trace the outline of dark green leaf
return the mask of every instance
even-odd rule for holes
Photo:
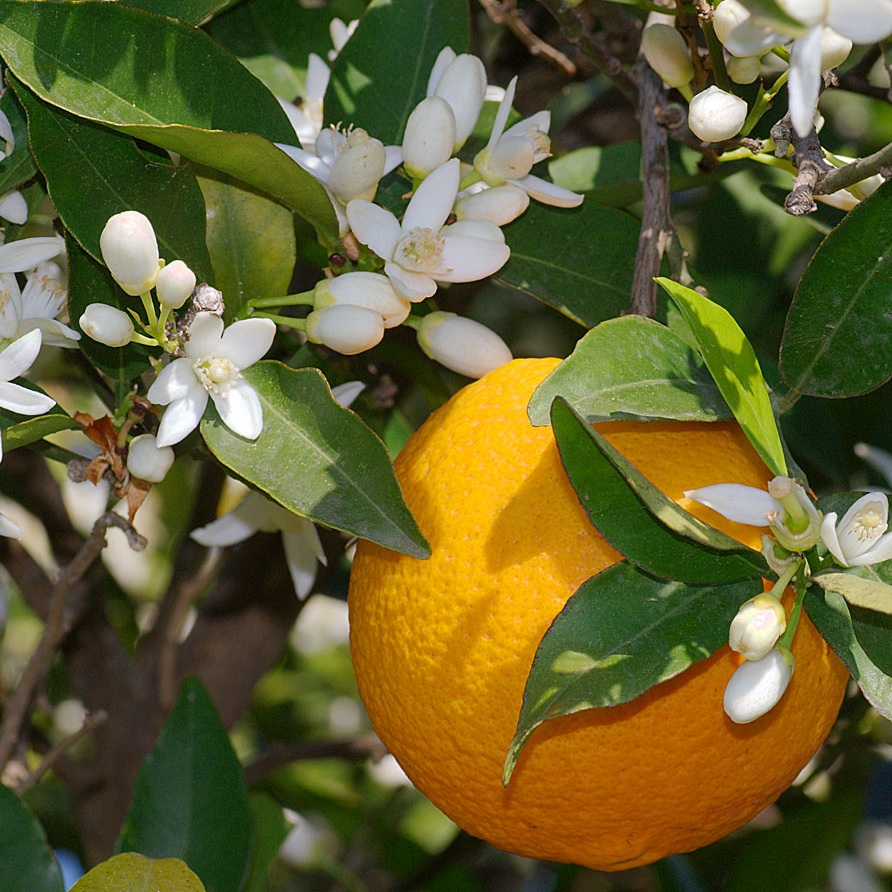
[[[0,110],[5,113],[10,123],[15,141],[15,149],[9,157],[0,160],[0,194],[17,188],[32,178],[38,172],[29,148],[27,125],[23,111],[13,91],[5,90],[0,101]]]
[[[561,396],[588,421],[655,418],[708,421],[732,416],[700,356],[672,331],[652,320],[634,314],[601,322],[579,340],[572,354],[539,385],[531,400],[528,411],[533,424],[543,426],[549,423],[550,406],[555,396]]]
[[[66,238],[68,264],[69,292],[69,312],[73,326],[79,329],[78,320],[90,303],[103,303],[125,311],[131,308],[141,310],[139,299],[128,297],[114,281],[106,268],[96,261],[70,236]],[[131,343],[121,348],[114,348],[102,345],[83,333],[79,345],[85,356],[100,370],[111,379],[115,402],[119,403],[131,391],[134,381],[149,368],[149,353],[146,347]]]
[[[761,554],[746,547],[691,515],[666,496],[616,451],[600,434],[561,399],[557,398],[552,405],[552,424],[563,464],[582,504],[594,525],[609,543],[639,568],[662,578],[696,584],[708,584],[746,579],[757,589],[768,568]]]
[[[247,299],[254,297],[282,296],[288,293],[296,260],[296,251],[293,215],[280,204],[224,175],[204,170],[199,181],[206,202],[208,224],[207,243],[213,261],[215,284],[224,294],[227,320],[237,315]]]
[[[211,451],[229,470],[292,511],[313,520],[416,557],[428,557],[430,549],[403,500],[385,445],[353,412],[338,405],[321,373],[315,369],[294,370],[275,362],[264,361],[245,370],[245,376],[257,391],[264,411],[264,429],[256,441],[249,441],[226,429],[211,406],[201,425],[201,432]]]
[[[330,202],[321,185],[270,142],[295,143],[297,138],[277,100],[256,78],[202,32],[172,19],[159,17],[115,3],[35,2],[0,0],[0,52],[12,72],[42,99],[77,116],[102,123],[240,179],[283,201],[320,231],[334,238],[336,225]]]
[[[125,5],[156,14],[168,16],[190,25],[198,25],[237,2],[239,0],[127,0]]]
[[[619,315],[628,307],[639,226],[630,215],[589,201],[574,209],[557,209],[532,202],[527,211],[506,228],[506,237],[511,249],[511,259],[494,278],[502,283],[534,296],[585,327],[591,327],[602,321]],[[582,233],[609,233],[609,238],[583,237]]]
[[[717,586],[694,586],[657,580],[624,561],[587,580],[566,604],[541,641],[528,678],[516,733],[506,758],[503,781],[507,783],[522,749],[535,729],[546,720],[592,708],[608,707],[628,702],[715,652],[727,639],[729,624],[740,605],[754,594],[752,580]]]
[[[697,292],[666,278],[656,279],[669,295],[682,314],[697,342],[698,347],[709,371],[739,424],[764,462],[775,475],[785,475],[787,471],[785,455],[768,390],[757,359],[749,341],[728,311]]]
[[[200,878],[208,892],[239,892],[249,870],[252,847],[252,820],[243,772],[212,702],[197,678],[188,678],[183,682],[178,699],[152,751],[143,762],[135,786],[133,800],[118,841],[118,852],[134,851],[155,858],[181,858]]]
[[[800,281],[788,315],[780,353],[780,369],[783,378],[796,395],[803,393],[826,397],[845,397],[867,392],[881,386],[892,374],[892,185],[887,183],[853,209],[819,246]]]
[[[80,428],[78,424],[59,407],[55,406],[46,413],[35,416],[23,416],[5,409],[0,409],[0,425],[4,452],[36,442],[50,434],[63,430]],[[42,393],[43,391],[25,381],[17,381],[21,385]]]
[[[270,886],[267,874],[270,866],[277,856],[280,847],[290,831],[292,826],[285,817],[282,807],[268,795],[260,793],[250,795],[250,802],[254,823],[254,835],[256,846],[253,855],[250,875],[243,892],[268,892]]]
[[[332,65],[331,77],[324,105],[325,123],[352,124],[365,129],[385,144],[399,144],[410,113],[425,95],[430,72],[439,53],[447,45],[457,53],[466,52],[469,42],[469,8],[466,0],[373,0],[362,17],[355,33]]]
[[[173,165],[168,158],[146,155],[129,136],[77,118],[39,99],[15,80],[14,85],[27,113],[31,146],[48,186],[49,194],[66,228],[94,259],[101,262],[99,237],[109,217],[124,210],[137,209],[149,218],[155,230],[161,255],[168,261],[181,259],[193,270],[201,281],[210,281],[211,267],[205,242],[205,207],[190,164]]]
[[[0,888],[5,892],[64,892],[65,888],[60,869],[48,843],[42,826],[13,791],[0,783]]]
[[[855,635],[851,613],[844,598],[837,593],[811,586],[806,595],[804,606],[813,623],[858,683],[867,700],[886,718],[892,720],[892,678],[876,665],[864,650]]]
[[[823,572],[812,577],[813,581],[824,589],[842,595],[848,603],[869,610],[892,615],[892,586],[877,579],[873,579],[845,572]]]
[[[71,892],[117,892],[122,889],[131,892],[208,892],[201,881],[183,861],[175,858],[156,860],[137,853],[124,853],[112,857],[93,868],[74,885]]]

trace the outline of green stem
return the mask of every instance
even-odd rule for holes
[[[700,24],[706,43],[715,80],[716,86],[727,92],[732,92],[730,80],[726,68],[724,57],[723,47],[715,33],[711,17],[700,17]]]
[[[416,331],[420,330],[421,325],[422,321],[422,317],[411,315],[409,315],[403,322],[402,324]]]
[[[284,306],[313,305],[315,301],[315,289],[297,294],[259,298],[253,298],[248,300],[248,305],[253,308],[280,307]]]
[[[154,331],[157,330],[158,319],[150,290],[140,295],[140,297],[147,316],[148,323],[147,328]]]
[[[770,108],[775,96],[787,81],[789,70],[781,73],[770,89],[761,90],[755,102],[749,112],[740,132],[741,136],[747,136],[752,130],[761,118]]]
[[[800,573],[796,581],[796,596],[790,612],[785,631],[777,643],[778,646],[790,650],[791,646],[801,615],[803,601],[808,585],[804,573]],[[800,564],[794,565],[797,570],[804,566],[804,562],[798,562]]]
[[[474,169],[473,169],[463,177],[460,182],[458,191],[460,192],[465,189],[481,181],[482,179],[481,175]]]
[[[282,325],[297,330],[302,331],[306,331],[306,319],[294,317],[284,316],[277,314],[263,312],[255,313],[256,317],[272,319],[277,325]]]

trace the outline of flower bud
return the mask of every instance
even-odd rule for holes
[[[688,124],[691,130],[697,137],[705,142],[721,142],[738,134],[746,118],[748,109],[745,101],[712,85],[706,90],[694,96],[689,105]]]
[[[693,77],[693,65],[689,49],[684,39],[675,27],[661,22],[645,28],[642,37],[641,48],[649,65],[662,79],[668,87],[682,87],[690,83]]]
[[[147,292],[154,286],[160,265],[158,244],[151,222],[139,211],[125,211],[109,218],[100,237],[100,248],[104,262],[114,279],[126,293],[132,296],[138,296]]]
[[[742,605],[730,625],[729,642],[731,649],[741,654],[748,660],[760,660],[772,650],[786,627],[786,616],[782,603],[775,597],[768,594],[759,594]]]
[[[132,476],[151,483],[159,483],[163,480],[173,463],[175,456],[174,450],[170,446],[157,447],[155,435],[143,434],[135,438],[130,442],[127,459],[127,467]]]
[[[507,180],[521,178],[530,173],[535,160],[536,147],[532,140],[522,136],[515,137],[502,137],[492,149],[487,148],[478,153],[474,160],[474,167],[486,183],[491,186],[503,185]]]
[[[752,13],[738,0],[723,0],[713,12],[712,21],[714,31],[719,40],[726,47],[731,33],[737,27],[750,19]]]
[[[380,313],[367,307],[345,304],[336,304],[311,312],[306,321],[306,333],[309,340],[314,343],[318,343],[345,355],[353,355],[372,348],[381,341],[384,331],[384,320]]]
[[[155,286],[157,296],[160,304],[171,309],[177,309],[181,307],[194,291],[196,283],[196,277],[194,273],[183,261],[177,260],[162,267],[157,276]]]
[[[384,174],[386,158],[386,151],[380,140],[370,137],[364,130],[356,129],[350,132],[347,139],[347,146],[334,162],[329,173],[327,184],[331,192],[339,202],[345,205],[354,199],[373,200],[380,180]]]
[[[734,723],[745,724],[754,721],[770,711],[781,699],[790,681],[794,666],[793,655],[786,648],[775,648],[760,660],[747,660],[738,667],[731,677],[725,689],[723,703],[725,713]]]
[[[486,95],[487,79],[485,69],[481,60],[470,54],[462,54],[455,57],[435,83],[429,83],[428,94],[445,100],[453,111],[456,129],[453,152],[457,152],[464,144],[476,125]]]
[[[478,322],[452,313],[437,311],[424,317],[417,332],[418,342],[427,356],[457,373],[473,378],[478,378],[512,359],[512,355],[508,347],[497,334]]]
[[[452,109],[445,100],[435,96],[424,99],[415,108],[407,121],[403,144],[403,157],[406,170],[413,178],[422,179],[451,158],[455,141],[455,119]]]
[[[359,271],[344,274],[331,279],[323,279],[314,287],[314,310],[320,310],[333,305],[349,305],[368,308],[383,317],[384,328],[391,328],[402,324],[408,316],[412,305],[396,293],[388,277],[378,273]]]
[[[836,68],[846,60],[851,52],[853,45],[852,41],[828,27],[822,29],[820,46],[821,58],[821,70],[825,71]]]
[[[509,183],[485,189],[462,197],[455,203],[455,212],[459,220],[486,220],[498,226],[506,225],[521,215],[529,207],[530,197],[526,190]]]
[[[734,83],[741,84],[748,84],[754,82],[759,76],[761,72],[761,58],[758,56],[748,56],[744,57],[730,56],[726,63],[726,68],[729,76]]]
[[[80,328],[92,339],[111,347],[121,347],[131,342],[134,331],[134,324],[130,315],[114,307],[99,303],[94,303],[87,306],[79,321]]]

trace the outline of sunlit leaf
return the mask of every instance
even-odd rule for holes
[[[825,589],[843,596],[848,604],[887,614],[892,614],[892,586],[877,579],[872,579],[844,572],[824,572],[812,577],[813,582]]]
[[[68,429],[76,429],[80,426],[57,405],[46,413],[35,416],[23,416],[5,409],[0,409],[0,425],[4,452],[33,443],[52,433]],[[17,381],[17,383],[39,392],[43,392],[38,388],[23,381]]]
[[[129,852],[116,855],[94,867],[73,886],[71,892],[110,892],[120,890],[132,892],[209,892],[196,875],[183,861],[177,858],[154,859],[134,852]]]

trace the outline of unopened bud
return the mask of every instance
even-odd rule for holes
[[[337,158],[332,165],[327,182],[328,187],[337,200],[345,205],[354,199],[373,200],[379,182],[384,173],[386,158],[386,151],[380,140],[370,137],[362,130],[352,130],[347,141],[348,146]]]
[[[529,207],[530,197],[526,190],[509,183],[507,183],[467,195],[456,202],[455,211],[459,220],[486,220],[498,226],[506,225],[521,215]]]
[[[456,129],[453,152],[457,152],[467,140],[478,120],[486,94],[487,80],[485,69],[481,60],[470,54],[462,54],[455,57],[435,83],[429,85],[428,95],[436,96],[446,101],[453,111]]]
[[[667,86],[676,88],[686,86],[692,80],[694,72],[689,48],[681,34],[670,24],[658,23],[645,28],[642,37],[641,48],[649,65],[662,79]]]
[[[434,96],[422,100],[412,112],[407,122],[403,142],[403,157],[406,170],[413,178],[422,179],[452,157],[456,131],[455,117],[452,108],[444,99]]]
[[[748,56],[744,57],[730,56],[726,63],[726,68],[729,76],[734,83],[741,84],[748,84],[754,82],[759,76],[761,72],[761,58],[758,56]]]
[[[311,312],[306,321],[306,335],[311,342],[321,344],[345,355],[353,355],[372,348],[381,341],[384,331],[384,321],[381,314],[367,307],[345,304],[337,304]]]
[[[725,712],[732,721],[739,724],[745,724],[756,720],[771,710],[780,700],[786,690],[792,676],[794,665],[793,656],[788,649],[776,647],[760,660],[747,660],[739,666],[731,677],[725,689],[723,704]]]
[[[183,261],[177,260],[162,267],[157,276],[155,287],[159,303],[171,309],[177,309],[181,307],[193,292],[197,281],[194,273]]]
[[[127,466],[131,475],[151,483],[160,483],[165,477],[173,463],[175,458],[174,450],[168,446],[158,448],[155,436],[150,434],[143,434],[133,439],[129,445],[127,460]]]
[[[104,262],[114,279],[127,294],[136,296],[146,293],[154,286],[160,265],[158,244],[151,222],[139,211],[125,211],[109,218],[100,236],[100,248]]]
[[[473,378],[477,378],[512,360],[512,354],[502,339],[494,332],[480,323],[453,313],[437,311],[424,317],[417,333],[419,344],[427,356],[457,373]]]
[[[737,27],[750,19],[752,13],[738,0],[722,0],[711,16],[714,31],[719,40],[723,45],[727,46],[730,35]]]
[[[87,306],[79,321],[80,328],[92,339],[111,347],[122,347],[131,342],[134,332],[134,324],[130,315],[114,307],[99,303],[94,303]]]
[[[383,318],[384,328],[391,328],[402,324],[408,316],[412,305],[396,293],[388,277],[378,273],[360,271],[348,273],[331,279],[323,279],[314,287],[314,309],[320,310],[333,305],[349,305],[363,307],[373,310]]]
[[[759,594],[742,605],[731,622],[729,634],[729,646],[748,660],[760,660],[772,650],[786,627],[786,616],[782,603],[775,597],[768,594]]]
[[[851,52],[853,45],[852,41],[828,27],[822,29],[820,48],[821,56],[821,70],[825,71],[836,68],[846,60]]]
[[[720,142],[731,138],[738,134],[746,118],[748,108],[746,102],[733,94],[724,91],[715,86],[711,87],[693,97],[689,105],[688,124],[691,130],[697,137],[705,142]]]

